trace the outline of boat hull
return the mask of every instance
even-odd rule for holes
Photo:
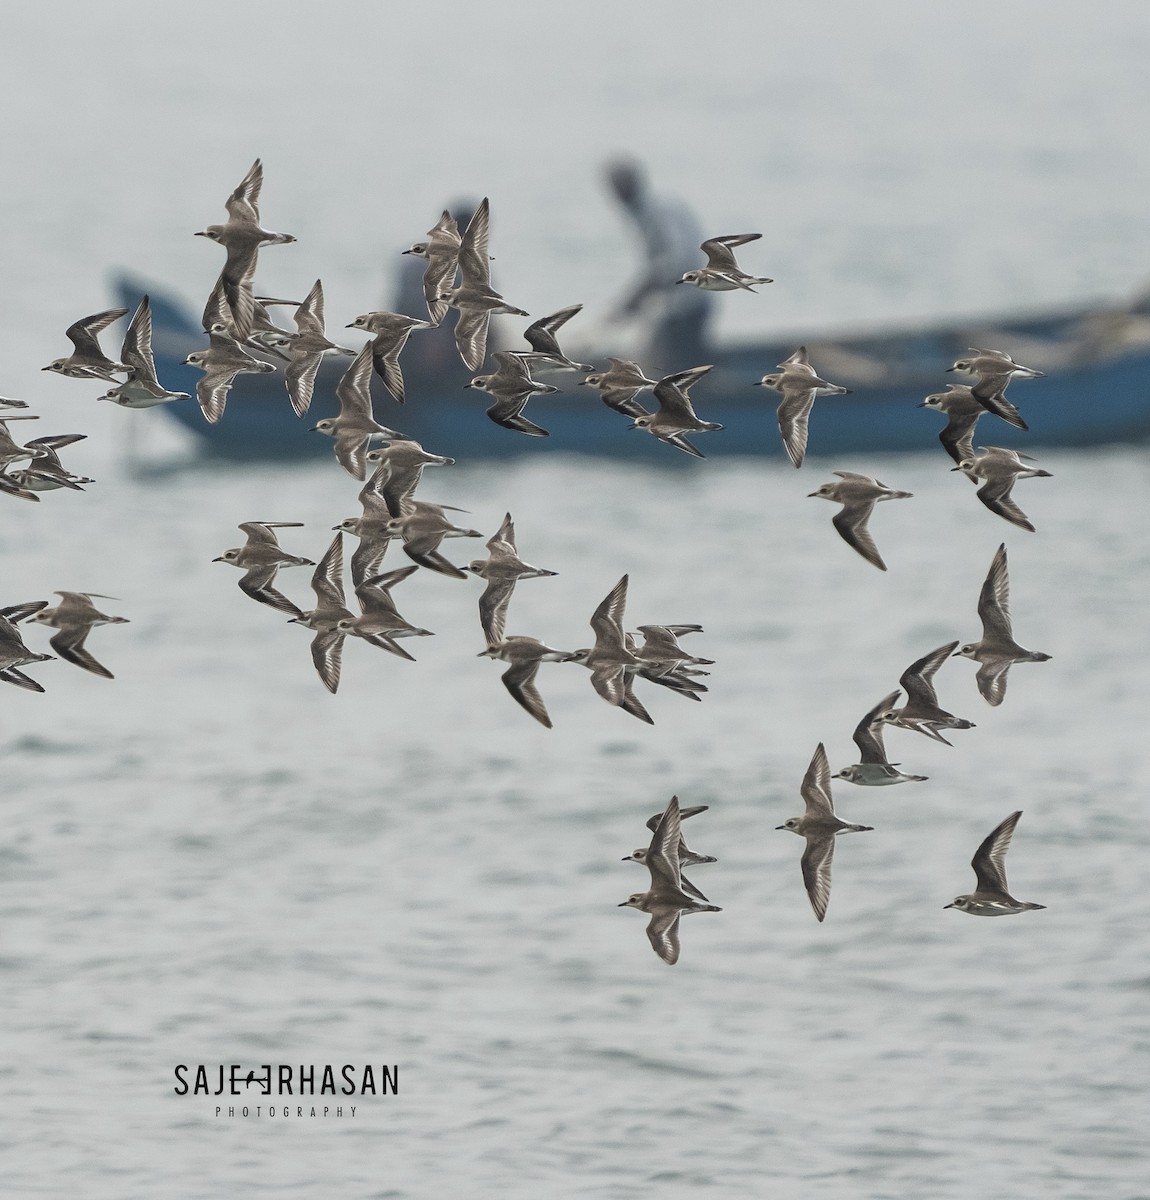
[[[817,367],[826,377],[851,387],[851,395],[817,399],[810,420],[809,457],[917,451],[935,447],[945,418],[919,407],[924,396],[965,378],[945,371],[979,335],[972,324],[833,338],[824,335],[727,346],[715,352],[714,369],[695,386],[691,395],[701,419],[722,423],[723,430],[691,436],[704,455],[784,456],[776,418],[777,394],[753,384],[805,342]],[[407,403],[396,405],[377,380],[373,388],[377,419],[440,453],[476,459],[559,452],[689,461],[689,457],[631,427],[628,419],[606,407],[595,390],[576,386],[580,375],[555,372],[544,377],[562,389],[559,394],[532,398],[526,414],[551,436],[532,438],[497,425],[486,417],[487,394],[463,387],[470,376],[458,362],[447,362],[436,372],[407,371]],[[1146,440],[1150,435],[1150,347],[1143,346],[1061,364],[1040,379],[1014,381],[1009,394],[1031,427],[1024,433],[988,414],[979,424],[975,444],[1005,444],[1024,451],[1039,446],[1073,447]],[[349,360],[339,354],[324,360],[311,411],[301,420],[290,408],[281,372],[237,376],[220,423],[208,425],[194,400],[166,404],[160,410],[192,432],[204,454],[224,459],[302,459],[332,453],[329,439],[311,430],[317,420],[338,412],[334,389]],[[189,312],[151,288],[157,375],[166,388],[193,393],[202,373],[182,363],[188,352],[206,345],[206,338]],[[1025,344],[1065,349],[1070,333],[1087,315],[1078,311],[985,322]],[[121,304],[134,308],[146,288],[126,279],[118,287]]]

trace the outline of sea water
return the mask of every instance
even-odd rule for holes
[[[721,298],[720,333],[973,312],[1133,290],[1145,271],[1144,16],[1135,4],[1096,24],[1078,7],[964,5],[940,17],[900,5],[846,6],[593,7],[585,16],[502,3],[473,11],[350,4],[326,17],[296,4],[151,9],[134,3],[26,13],[8,29],[3,392],[32,402],[44,433],[88,432],[64,461],[98,482],[30,504],[3,498],[3,604],[85,589],[130,624],[95,629],[88,647],[117,677],[109,682],[57,660],[28,668],[45,694],[3,687],[0,936],[5,1194],[128,1198],[250,1196],[657,1196],[1125,1198],[1146,1197],[1147,962],[1145,664],[1148,475],[1144,447],[1039,454],[1053,478],[1020,481],[1014,494],[1039,531],[1021,531],[986,511],[936,443],[937,418],[924,413],[921,455],[821,458],[816,437],[805,467],[726,457],[662,466],[564,456],[428,470],[420,496],[460,507],[485,538],[512,512],[523,558],[560,574],[517,587],[507,627],[567,650],[591,643],[590,614],[623,574],[630,576],[626,624],[699,622],[687,648],[714,661],[701,704],[639,682],[652,727],[602,702],[579,664],[544,665],[538,682],[555,724],[546,731],[515,705],[481,648],[477,582],[419,572],[395,592],[402,613],[435,636],[407,641],[414,663],[350,640],[338,695],[325,692],[309,660],[310,634],[244,596],[222,555],[248,520],[303,522],[280,538],[288,550],[318,560],[360,488],[334,461],[141,472],[166,417],[94,404],[99,389],[38,371],[65,350],[64,326],[110,303],[110,273],[137,267],[193,300],[210,288],[219,253],[195,238],[258,154],[265,159],[264,220],[301,238],[260,257],[261,285],[280,295],[324,277],[333,329],[382,300],[390,261],[457,194],[490,194],[501,282],[535,312],[584,298],[591,324],[637,269],[637,256],[595,173],[609,152],[634,150],[718,232],[763,230],[764,295]],[[802,810],[798,787],[818,742],[836,770],[856,760],[850,731],[913,659],[946,642],[978,638],[977,595],[998,544],[1006,541],[1016,638],[1053,659],[1014,667],[1002,707],[983,703],[969,661],[947,661],[937,678],[941,704],[977,724],[945,745],[890,729],[889,756],[929,782],[875,790],[834,783],[838,811],[875,831],[840,837],[826,923],[815,921],[801,883],[801,841],[775,827]],[[650,951],[643,915],[617,907],[648,878],[626,856],[671,797],[710,809],[684,826],[691,847],[720,859],[692,876],[722,912],[683,918],[681,962],[669,968]],[[915,498],[878,506],[870,525],[890,571],[877,572],[839,539],[813,490],[837,469],[866,471]],[[1024,810],[1006,863],[1013,894],[1048,906],[1006,921],[971,920],[942,906],[973,887],[972,852],[1014,809]],[[316,1094],[263,1094],[263,1064],[314,1068]],[[350,1064],[359,1087],[321,1093],[323,1067]],[[309,607],[308,568],[287,568],[277,586]],[[361,1090],[367,1066],[395,1068],[395,1095]],[[209,1094],[180,1094],[179,1064],[211,1073]],[[454,562],[484,555],[482,540],[445,542]],[[1022,409],[1041,406],[1041,381],[1015,385]],[[211,1095],[232,1064],[258,1078]]]

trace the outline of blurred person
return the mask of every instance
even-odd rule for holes
[[[620,158],[606,166],[606,182],[641,236],[644,259],[644,271],[612,312],[613,319],[633,318],[645,322],[645,342],[639,352],[651,369],[663,373],[708,363],[711,357],[708,329],[713,307],[713,297],[701,288],[674,286],[685,272],[698,267],[703,233],[692,211],[680,199],[651,191],[645,170],[634,160]]]

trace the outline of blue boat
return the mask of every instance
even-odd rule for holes
[[[980,424],[975,444],[1006,444],[1024,451],[1037,447],[1076,447],[1150,439],[1150,336],[1145,335],[1146,320],[1130,309],[1117,308],[1071,310],[840,336],[822,333],[728,345],[714,353],[714,369],[695,386],[691,396],[702,419],[721,422],[725,429],[696,439],[705,455],[784,456],[775,415],[775,393],[752,385],[804,343],[820,375],[852,389],[850,395],[817,400],[810,422],[809,456],[914,451],[935,447],[943,418],[919,407],[924,396],[966,379],[945,371],[973,345],[1005,350],[1026,365],[1046,372],[1045,379],[1015,381],[1009,394],[1031,427],[1025,434],[988,415]],[[414,336],[403,356],[408,401],[401,407],[376,388],[376,418],[437,452],[470,459],[561,452],[686,462],[688,457],[629,426],[626,418],[606,407],[594,390],[575,386],[577,375],[547,375],[562,393],[532,398],[527,413],[551,435],[530,438],[494,424],[485,416],[486,394],[463,388],[470,376],[441,336],[435,361],[420,360],[414,352],[423,334]],[[339,411],[333,389],[349,360],[336,354],[324,360],[310,413],[301,421],[290,408],[281,372],[238,376],[221,422],[208,425],[195,401],[166,404],[160,410],[195,434],[203,455],[232,460],[293,460],[332,454],[329,439],[310,431],[316,421]],[[207,342],[197,316],[161,291],[126,277],[116,281],[120,304],[132,310],[146,291],[151,297],[157,375],[166,388],[193,393],[201,374],[182,360]]]

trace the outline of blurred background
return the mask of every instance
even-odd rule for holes
[[[8,1174],[14,1194],[137,1197],[502,1195],[872,1197],[1133,1197],[1145,1194],[1144,1135],[1135,1115],[1147,1068],[1146,898],[1144,600],[1150,567],[1140,515],[1149,500],[1144,444],[1040,454],[1053,479],[1020,482],[1016,496],[1039,530],[1030,535],[989,514],[937,445],[938,422],[926,414],[921,454],[813,457],[798,474],[781,460],[566,457],[468,461],[465,446],[429,446],[460,461],[424,479],[420,496],[462,507],[486,538],[511,511],[524,559],[560,573],[517,589],[508,628],[568,649],[588,644],[591,610],[629,572],[628,624],[701,622],[690,649],[717,661],[700,705],[647,687],[652,728],[601,702],[579,665],[544,667],[539,680],[556,728],[544,731],[515,706],[481,651],[476,585],[420,572],[396,597],[405,616],[431,630],[408,663],[350,644],[338,696],[327,695],[311,668],[305,634],[243,595],[220,555],[246,520],[304,521],[281,539],[287,550],[318,560],[360,488],[331,459],[140,473],[185,444],[162,410],[133,414],[94,400],[103,388],[44,372],[76,318],[114,305],[119,272],[156,282],[198,314],[222,260],[200,237],[256,156],[264,160],[263,224],[299,239],[260,255],[259,290],[293,297],[323,278],[330,331],[391,300],[405,249],[456,199],[490,196],[498,289],[535,316],[578,301],[588,343],[643,270],[638,238],[605,183],[606,163],[632,157],[710,233],[761,231],[739,261],[777,281],[759,294],[716,297],[716,343],[1126,302],[1150,279],[1149,13],[1143,4],[688,3],[541,5],[128,3],[2,5],[1,394],[29,402],[40,433],[86,433],[65,462],[97,482],[29,504],[2,496],[3,604],[84,589],[131,624],[95,630],[88,648],[117,675],[111,683],[55,661],[32,668],[44,695],[5,687],[0,722],[7,814],[0,840],[0,949]],[[1008,543],[1017,640],[1054,660],[1015,668],[1001,709],[984,705],[962,660],[939,672],[942,705],[978,724],[948,748],[891,730],[889,755],[931,781],[889,789],[834,788],[844,818],[877,827],[841,840],[828,920],[817,925],[801,887],[798,841],[774,828],[799,810],[798,784],[820,740],[836,770],[855,760],[849,733],[910,662],[941,642],[977,638],[976,595],[999,542]],[[214,1099],[173,1096],[175,1063],[399,1063],[401,1095],[363,1104],[354,1121],[215,1118]],[[673,793],[711,810],[690,823],[691,847],[721,859],[694,877],[724,913],[685,917],[683,961],[669,969],[650,952],[640,915],[614,907],[647,878],[622,858]],[[916,497],[876,511],[871,527],[891,570],[877,573],[840,541],[810,493],[836,469],[863,470]],[[972,921],[941,906],[974,885],[968,862],[979,841],[1014,808],[1026,810],[1007,863],[1013,894],[1049,907],[1005,922]],[[1039,380],[1011,390],[1024,409],[1042,410]],[[308,608],[306,567],[278,585]],[[444,543],[455,562],[483,555],[478,541]]]

